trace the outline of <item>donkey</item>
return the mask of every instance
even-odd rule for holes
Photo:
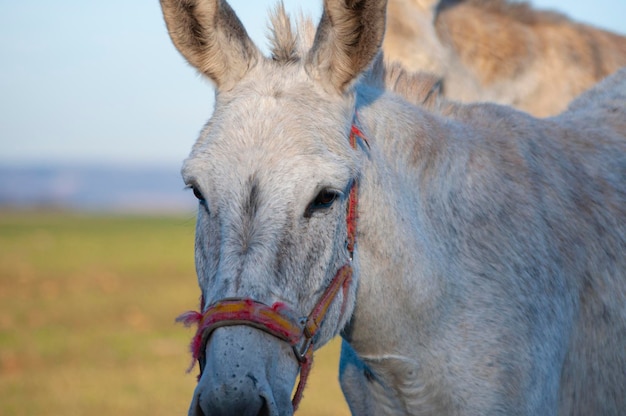
[[[563,111],[574,98],[605,77],[626,65],[626,37],[573,21],[560,14],[532,9],[526,2],[502,0],[389,0],[386,34],[383,45],[386,56],[393,61],[400,61],[406,69],[430,72],[439,76],[443,81],[445,97],[466,102],[491,101],[513,106],[538,116],[554,115]]]
[[[189,411],[189,415],[291,415],[297,405],[315,349],[340,333],[344,340],[340,368],[340,383],[352,412],[358,415],[550,415],[619,415],[626,407],[626,72],[622,70],[577,99],[559,116],[542,120],[497,104],[414,105],[385,87],[373,64],[382,48],[386,0],[327,0],[313,41],[294,30],[280,5],[273,17],[272,57],[264,57],[252,42],[234,12],[224,0],[160,0],[172,42],[192,66],[216,85],[215,111],[182,167],[183,179],[199,200],[195,259],[202,299],[200,312],[186,313],[181,320],[199,325],[191,348],[202,369]],[[301,379],[292,403],[291,393],[299,373]]]

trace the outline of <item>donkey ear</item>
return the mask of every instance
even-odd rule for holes
[[[259,59],[260,53],[247,34],[242,24],[232,9],[225,0],[160,0],[161,5],[167,27],[171,38],[175,46],[191,65],[213,80],[219,89],[227,89],[242,78],[245,74]]]
[[[340,92],[346,91],[350,85],[367,67],[373,60],[380,49],[385,31],[385,15],[387,0],[324,0],[324,10],[316,34],[314,43],[307,59],[307,69],[311,75],[330,85]]]

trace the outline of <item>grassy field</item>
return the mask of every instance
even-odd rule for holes
[[[194,218],[108,217],[53,213],[0,213],[0,415],[9,416],[33,415],[134,415],[185,415],[195,384],[195,369],[192,374],[184,373],[190,361],[187,346],[193,330],[174,324],[174,317],[183,311],[197,307],[198,291],[193,264]],[[337,382],[338,340],[317,352],[313,373],[298,415],[349,415]]]

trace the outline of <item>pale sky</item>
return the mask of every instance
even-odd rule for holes
[[[157,0],[114,0],[100,1],[78,0],[0,0],[0,165],[66,162],[141,164],[178,164],[186,157],[198,133],[212,111],[213,93],[212,86],[187,65],[172,45],[167,35]],[[533,0],[535,6],[559,11],[577,20],[626,34],[626,0]],[[230,0],[257,46],[264,48],[268,10],[277,0]],[[283,0],[287,9],[294,16],[301,10],[318,20],[320,13],[322,0]]]

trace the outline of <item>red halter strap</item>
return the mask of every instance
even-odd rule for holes
[[[291,345],[300,366],[300,374],[298,386],[292,400],[292,405],[295,413],[301,400],[313,359],[313,339],[318,332],[326,314],[341,289],[343,293],[342,315],[345,307],[345,301],[352,276],[352,266],[348,263],[339,269],[306,319],[297,319],[292,311],[285,304],[278,302],[270,306],[254,300],[238,298],[220,300],[212,304],[202,313],[191,311],[180,315],[176,320],[188,326],[194,324],[198,326],[190,346],[193,360],[189,371],[197,360],[200,365],[200,377],[204,369],[205,362],[204,349],[212,332],[216,329],[224,326],[245,325],[254,327],[278,338]],[[355,180],[349,194],[347,208],[347,250],[352,261],[356,238],[357,205],[358,199],[358,184]],[[358,137],[367,143],[364,136],[356,125],[352,125],[349,139],[352,147],[356,149]],[[202,300],[202,309],[205,301]]]

